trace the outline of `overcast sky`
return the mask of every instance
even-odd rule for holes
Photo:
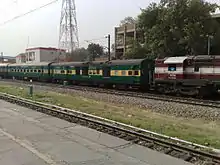
[[[40,46],[51,47],[58,47],[59,25],[61,8],[61,4],[62,0],[58,0],[58,2],[25,16],[10,22],[4,25],[4,22],[16,16],[26,12],[30,10],[53,1],[54,0],[0,0],[0,52],[4,52],[5,55],[15,56],[20,53],[25,51],[26,47],[36,47]],[[144,8],[152,2],[158,2],[159,0],[87,0],[75,0],[77,9],[77,17],[79,32],[80,46],[87,46],[85,40],[89,40],[103,37],[110,33],[112,36],[114,32],[114,27],[118,25],[122,19],[127,16],[131,16],[136,17],[140,12],[140,8]],[[103,39],[96,41],[102,44],[107,44],[106,39]],[[220,0],[208,0],[211,2],[216,2],[220,3]],[[29,38],[29,45],[28,42],[28,36]]]

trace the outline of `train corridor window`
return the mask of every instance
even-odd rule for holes
[[[130,76],[134,74],[133,73],[132,71],[128,71],[128,75]]]
[[[168,71],[176,71],[176,64],[169,64],[168,67]]]

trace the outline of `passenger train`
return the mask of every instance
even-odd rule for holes
[[[98,86],[103,86],[111,88],[122,88],[126,89],[130,88],[143,91],[153,90],[165,94],[177,94],[191,96],[209,96],[217,93],[220,87],[220,56],[198,55],[200,56],[188,56],[174,57],[158,58],[154,60],[148,59],[122,60],[103,61],[85,62],[67,62],[63,63],[47,62],[24,64],[0,64],[0,77],[10,79],[15,78],[15,79],[40,81],[51,82],[67,82],[70,84],[84,84]]]

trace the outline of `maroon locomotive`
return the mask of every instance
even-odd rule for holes
[[[185,95],[198,96],[207,96],[212,95],[217,93],[220,87],[220,56],[214,56],[201,55],[197,56],[193,56],[171,57],[167,57],[163,59],[155,59],[155,70],[154,74],[155,82],[155,87],[159,92],[166,93],[177,93]]]

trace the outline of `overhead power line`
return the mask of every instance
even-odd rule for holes
[[[23,14],[16,16],[15,17],[0,24],[0,26],[4,25],[17,19],[25,16],[29,14],[39,10],[53,4],[54,3],[58,1],[59,0],[55,0],[53,1],[41,6],[31,10]]]

